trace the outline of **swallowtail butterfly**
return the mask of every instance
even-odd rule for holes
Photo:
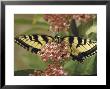
[[[22,35],[18,37],[15,37],[15,42],[24,48],[28,50],[31,50],[32,53],[36,53],[36,55],[38,51],[40,51],[43,46],[49,42],[54,42],[54,41],[59,43],[61,42],[65,42],[69,45],[70,49],[70,53],[74,60],[81,61],[85,59],[87,57],[91,56],[95,54],[97,49],[97,45],[95,41],[91,41],[90,39],[84,39],[80,37],[72,36],[67,36],[63,37],[57,36],[54,37],[46,35],[34,34],[32,35]]]

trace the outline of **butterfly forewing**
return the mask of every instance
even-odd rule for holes
[[[39,50],[40,52],[40,50],[46,43],[54,41],[52,40],[54,39],[50,36],[44,35],[34,34],[32,35],[22,35],[18,37],[15,37],[15,42],[24,48],[28,50],[31,49],[31,52],[37,53]]]
[[[84,39],[80,37],[68,36],[69,37],[64,37],[63,40],[65,42],[69,44],[67,45],[70,45],[71,52],[71,56],[76,60],[81,61],[83,61],[85,57],[87,57],[91,56],[96,52],[97,48],[96,42],[92,41],[89,39]]]

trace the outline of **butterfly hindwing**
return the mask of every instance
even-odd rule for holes
[[[96,42],[92,41],[88,39],[84,39],[80,37],[68,36],[66,37],[65,38],[64,36],[63,41],[69,44],[71,52],[71,57],[72,55],[73,59],[78,61],[82,61],[87,57],[92,56],[94,53],[95,55],[95,53],[97,49],[97,47]]]
[[[18,37],[15,37],[15,42],[24,48],[28,50],[31,50],[32,53],[36,53],[41,50],[42,47],[47,43],[53,41],[53,38],[50,36],[44,35],[34,34],[32,35],[22,35]]]

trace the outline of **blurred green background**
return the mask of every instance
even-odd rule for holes
[[[23,34],[31,34],[35,33],[42,34],[50,35],[51,33],[52,32],[48,31],[49,27],[49,25],[43,18],[44,15],[38,14],[15,14],[14,17],[14,35],[15,37]],[[26,76],[30,73],[33,73],[34,69],[39,70],[43,70],[47,67],[48,63],[43,62],[40,57],[35,54],[33,54],[30,52],[24,49],[17,44],[14,44],[14,72],[15,76]],[[65,68],[63,69],[69,73],[69,75],[75,76],[97,75],[97,55],[95,55],[93,56],[88,58],[82,63],[80,63],[76,61],[70,60],[65,62],[63,67]],[[85,38],[89,38],[96,41],[97,39],[97,30],[96,32],[97,24],[97,18],[96,18],[94,19],[93,19],[87,23],[82,23],[79,25],[78,26],[78,35]]]

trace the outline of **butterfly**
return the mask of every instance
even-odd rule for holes
[[[68,44],[69,45],[71,57],[74,59],[72,60],[76,60],[81,62],[85,59],[87,58],[85,57],[89,57],[95,54],[96,54],[97,46],[96,41],[93,41],[89,39],[85,39],[80,37],[74,36],[66,36],[62,37],[58,35],[57,35],[54,37],[46,35],[34,34],[30,35],[23,35],[16,37],[15,38],[15,43],[19,44],[19,45],[25,49],[29,50],[28,51],[30,50],[31,52],[37,54],[40,50],[41,52],[41,48],[47,44],[49,42],[55,42],[59,43],[64,42]]]

